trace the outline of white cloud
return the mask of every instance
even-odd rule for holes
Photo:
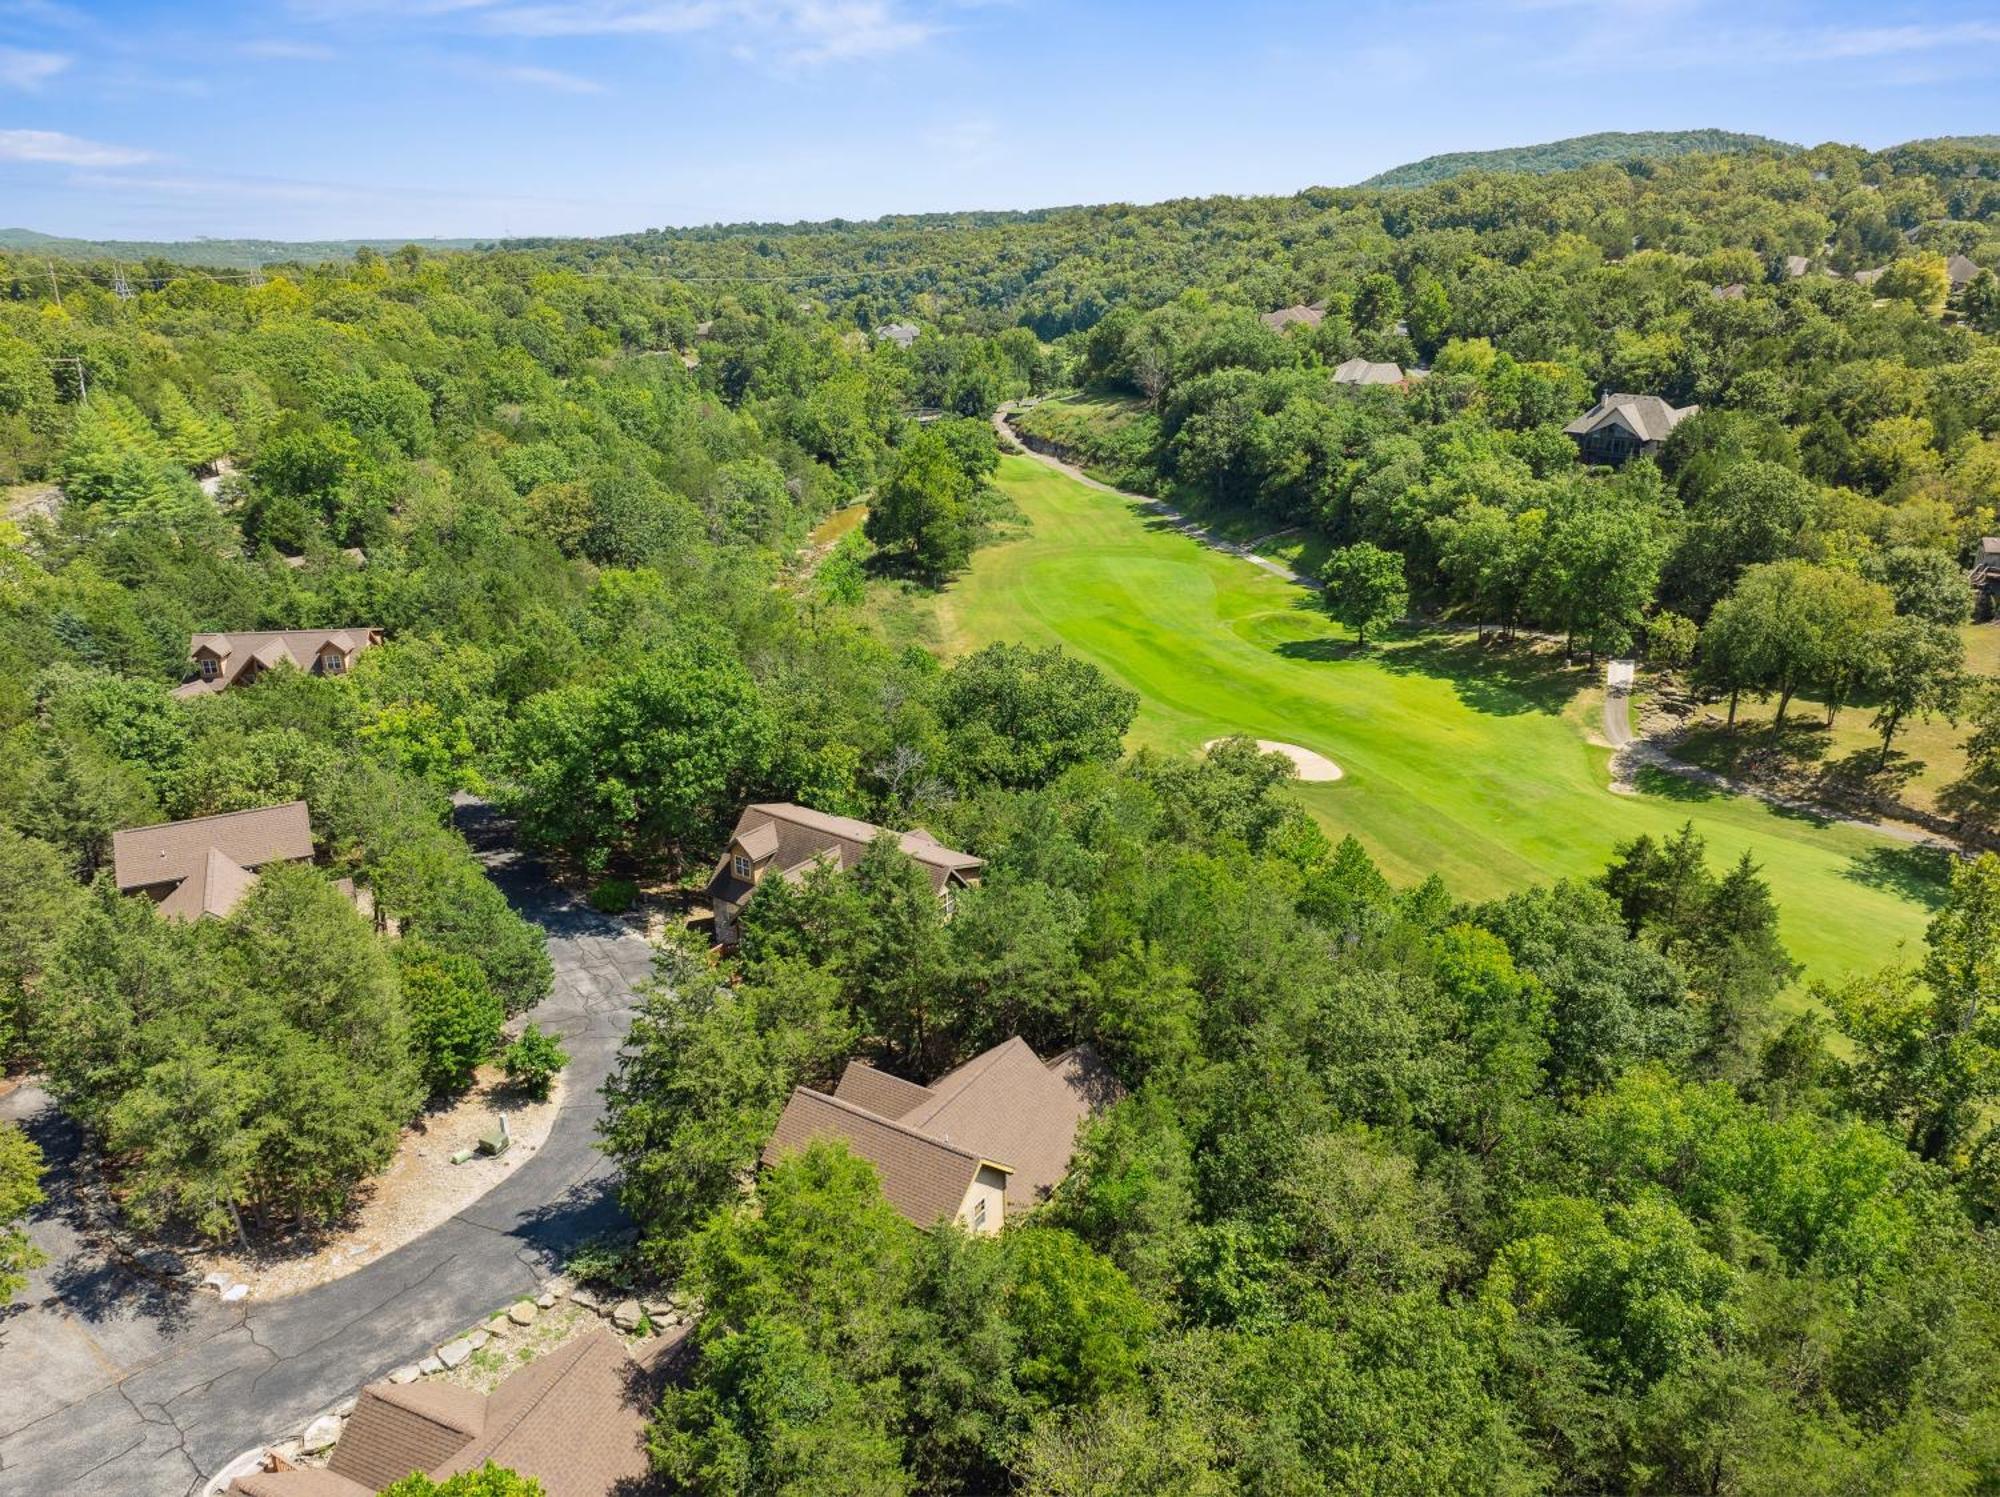
[[[237,46],[238,54],[250,58],[283,61],[330,61],[339,56],[332,48],[318,43],[284,38],[267,38],[248,41]]]
[[[42,83],[69,67],[73,59],[63,54],[0,46],[0,86],[33,91]]]
[[[462,70],[474,76],[502,83],[509,83],[556,92],[582,95],[604,93],[606,88],[595,80],[559,70],[531,65],[465,63]]]
[[[887,55],[917,46],[940,33],[941,25],[905,0],[294,0],[297,13],[320,21],[401,20],[479,34],[545,39],[573,37],[716,37],[745,59],[791,65],[826,63]]]
[[[1849,60],[2000,44],[2000,24],[1968,22],[1924,25],[1908,25],[1830,30],[1802,40],[1801,54],[1814,60]]]
[[[153,153],[143,150],[95,142],[59,132],[28,129],[0,129],[0,160],[56,164],[83,167],[114,167],[135,165],[156,159]]]

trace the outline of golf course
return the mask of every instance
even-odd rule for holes
[[[1610,749],[1599,741],[1603,671],[1527,645],[1483,648],[1469,631],[1396,632],[1362,651],[1302,587],[1188,536],[1137,502],[1086,485],[1028,457],[1006,457],[996,480],[1027,521],[1018,537],[985,548],[933,604],[939,642],[953,655],[999,639],[1057,643],[1094,662],[1142,696],[1131,744],[1188,753],[1220,735],[1241,734],[1302,746],[1338,764],[1340,778],[1297,786],[1295,792],[1333,836],[1353,832],[1398,883],[1440,873],[1457,895],[1484,898],[1557,877],[1596,875],[1618,842],[1645,832],[1664,837],[1692,818],[1718,864],[1748,851],[1765,871],[1782,911],[1784,939],[1810,978],[1834,980],[1916,951],[1941,878],[1941,855],[1863,829],[1790,812],[1654,772],[1643,772],[1636,795],[1610,789]]]

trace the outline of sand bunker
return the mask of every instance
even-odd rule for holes
[[[1294,744],[1270,740],[1258,739],[1255,744],[1261,752],[1282,754],[1291,760],[1301,781],[1310,782],[1326,782],[1340,780],[1343,774],[1339,766],[1326,756]],[[1204,749],[1209,749],[1226,740],[1218,738],[1210,740],[1204,745]]]

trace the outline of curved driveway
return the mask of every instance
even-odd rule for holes
[[[113,1267],[82,1238],[61,1181],[77,1140],[64,1119],[31,1087],[0,1100],[0,1115],[21,1119],[50,1156],[50,1201],[29,1227],[51,1258],[0,1325],[0,1497],[185,1497],[237,1453],[299,1427],[310,1416],[495,1310],[555,1271],[565,1246],[618,1221],[606,1163],[593,1146],[600,1086],[613,1065],[630,1019],[635,987],[651,974],[651,949],[641,938],[553,888],[533,862],[512,852],[505,825],[480,805],[461,806],[461,825],[518,911],[544,928],[556,973],[554,994],[534,1011],[539,1023],[561,1034],[571,1057],[563,1105],[542,1149],[475,1203],[422,1236],[344,1278],[280,1300],[225,1306],[211,1293],[168,1288]]]

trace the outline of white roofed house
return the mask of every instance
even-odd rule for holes
[[[375,627],[357,626],[339,629],[197,633],[191,639],[189,653],[198,675],[174,689],[172,695],[184,699],[213,694],[233,687],[251,684],[265,671],[284,665],[316,675],[343,675],[362,651],[382,642],[383,631]]]
[[[764,879],[773,876],[797,882],[822,861],[842,870],[852,869],[884,829],[871,823],[789,803],[759,803],[745,808],[705,890],[714,913],[716,941],[733,946],[738,936],[737,915]],[[944,847],[928,832],[920,828],[900,833],[891,832],[901,851],[924,869],[948,915],[954,908],[957,891],[978,884],[982,859]]]

